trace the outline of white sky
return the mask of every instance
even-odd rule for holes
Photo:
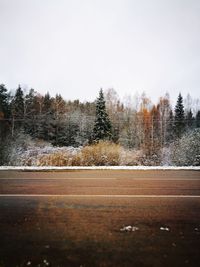
[[[0,0],[0,83],[4,83],[9,89],[17,88],[18,84],[29,86],[42,93],[48,91],[52,94],[61,93],[65,99],[95,100],[101,86],[103,89],[114,88],[121,97],[126,94],[134,94],[137,90],[140,94],[144,91],[155,101],[167,91],[170,93],[171,98],[176,99],[180,90],[185,97],[188,92],[194,97],[200,98],[200,0],[195,0]]]

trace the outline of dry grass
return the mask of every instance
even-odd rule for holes
[[[37,165],[40,166],[72,166],[72,158],[70,154],[61,152],[57,152],[52,154],[46,155],[44,155],[39,158],[38,161]]]
[[[33,150],[35,149],[25,151],[22,156],[18,156],[18,160],[17,165],[30,166],[125,166],[129,166],[140,165],[140,159],[143,151],[130,150],[124,149],[121,145],[117,144],[107,141],[100,141],[98,144],[88,145],[79,149],[64,149],[66,148],[56,150],[50,149],[44,149],[44,151],[39,149]]]
[[[53,154],[45,155],[41,156],[38,161],[37,165],[42,166],[115,166],[120,165],[120,157],[122,149],[120,145],[105,141],[103,141],[93,145],[83,147],[81,151],[74,155],[72,155],[68,153],[58,152]]]
[[[75,166],[113,166],[120,165],[120,161],[121,147],[120,145],[116,144],[106,141],[102,141],[97,144],[96,144],[89,146],[84,147],[81,151],[81,152],[76,155],[72,160],[72,165]]]

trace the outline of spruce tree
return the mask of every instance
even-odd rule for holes
[[[36,103],[36,95],[37,93],[33,90],[35,89],[30,89],[28,94],[25,95],[24,100],[24,119],[25,119],[24,123],[24,127],[25,133],[27,133],[33,136],[35,135],[35,131],[36,117],[37,113],[36,108],[37,110]]]
[[[14,99],[14,111],[15,117],[19,119],[23,119],[24,115],[24,95],[23,91],[20,86],[19,86],[17,90],[16,91]]]
[[[96,115],[95,122],[93,130],[92,139],[94,142],[98,142],[100,140],[110,140],[112,137],[112,128],[110,120],[106,110],[105,101],[102,88],[101,90],[100,88],[99,96],[96,101]]]
[[[11,103],[12,115],[12,137],[14,134],[14,130],[17,129],[21,129],[22,125],[23,127],[24,115],[24,94],[19,84],[18,90],[17,88],[16,92],[14,98],[13,98]]]
[[[195,119],[191,110],[191,108],[186,114],[186,122],[187,130],[193,129],[195,125]]]
[[[51,112],[52,110],[52,102],[53,100],[49,93],[50,92],[47,92],[44,97],[43,108],[43,113],[48,114],[53,113]]]
[[[195,126],[196,128],[200,128],[200,110],[199,110],[196,115],[195,120]]]
[[[53,99],[50,95],[49,92],[47,92],[44,97],[43,102],[41,114],[40,114],[38,122],[38,137],[48,141],[51,141],[53,137],[54,134],[52,133],[54,132],[53,125],[53,111],[52,107]]]
[[[8,118],[9,114],[9,95],[7,91],[7,89],[6,89],[4,84],[1,84],[0,87],[0,117],[7,118]]]
[[[9,119],[10,115],[9,92],[8,94],[7,90],[3,84],[1,84],[0,87],[0,165],[2,165],[5,163],[6,153],[7,148],[6,147],[6,143],[5,141],[7,137],[9,134],[10,127],[10,123]]]
[[[180,138],[183,133],[184,133],[185,127],[185,121],[184,112],[183,99],[180,93],[179,94],[178,99],[175,107],[175,111],[174,124],[174,133],[176,138]]]
[[[173,141],[174,137],[174,117],[173,112],[174,111],[170,110],[168,119],[167,120],[167,137],[166,135],[167,144],[168,144]]]

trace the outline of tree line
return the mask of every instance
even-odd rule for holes
[[[71,101],[67,101],[59,94],[53,97],[47,92],[44,96],[38,93],[32,88],[26,93],[19,85],[13,94],[2,84],[0,87],[0,147],[1,145],[0,163],[5,164],[4,152],[10,141],[15,140],[21,132],[35,139],[40,139],[49,142],[55,146],[82,146],[103,140],[109,140],[130,149],[143,150],[145,156],[150,157],[155,156],[155,160],[159,153],[161,148],[169,146],[173,142],[182,137],[185,132],[188,132],[200,127],[200,112],[198,104],[195,111],[192,99],[189,95],[185,101],[180,93],[174,109],[172,107],[169,94],[160,98],[157,104],[152,103],[145,93],[134,98],[134,100],[128,99],[122,102],[113,88],[105,91],[101,89],[98,97],[95,101],[82,103],[78,100]]]

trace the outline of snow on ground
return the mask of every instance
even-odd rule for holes
[[[0,171],[3,170],[78,170],[125,170],[171,170],[200,170],[200,167],[194,166],[185,166],[181,167],[167,166],[168,167],[162,166],[66,166],[62,167],[48,166],[40,166],[42,167],[34,166],[0,166]]]
[[[163,231],[170,231],[169,227],[160,227],[160,230]]]
[[[139,230],[139,228],[135,226],[132,226],[128,225],[130,226],[125,226],[120,229],[120,232],[131,232],[132,231],[133,232]]]

